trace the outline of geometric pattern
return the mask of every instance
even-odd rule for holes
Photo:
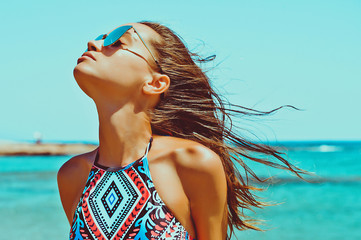
[[[122,172],[113,174],[110,172],[106,172],[102,178],[101,181],[93,191],[88,199],[88,201],[90,208],[90,212],[96,220],[95,222],[99,224],[99,226],[105,234],[108,239],[112,237],[115,234],[122,222],[126,218],[125,214],[130,212],[135,205],[135,202],[141,197],[140,193],[136,191]],[[118,188],[114,182],[118,180],[117,185],[125,189],[121,194]],[[113,206],[111,209],[109,205]],[[104,200],[107,199],[108,201]]]
[[[105,208],[107,212],[109,217],[111,218],[116,210],[120,204],[122,202],[123,198],[119,190],[114,181],[113,181],[108,188],[105,193],[101,198],[102,204],[103,202],[103,207]]]
[[[115,171],[110,171],[105,167],[97,165],[95,161],[92,167],[82,195],[74,214],[70,235],[70,240],[95,239],[101,239],[105,240],[109,239],[116,240],[124,239],[128,240],[132,239],[141,240],[146,239],[159,240],[164,239],[185,240],[189,240],[193,239],[171,212],[160,198],[154,186],[149,170],[147,155],[151,145],[152,138],[151,138],[144,156],[125,167]]]

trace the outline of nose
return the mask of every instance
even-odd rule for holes
[[[103,40],[92,40],[90,41],[89,41],[87,45],[88,47],[87,51],[101,51],[101,49],[103,45]]]

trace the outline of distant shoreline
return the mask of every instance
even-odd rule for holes
[[[32,143],[2,143],[0,146],[0,156],[15,156],[38,155],[74,155],[83,153],[91,151],[95,149],[99,145],[91,144],[86,144],[78,143],[74,144],[60,143],[38,143],[40,144]]]
[[[98,147],[99,144],[82,142],[76,143],[78,142],[42,143],[20,142],[0,141],[0,156],[15,156],[38,155],[75,155],[91,151]],[[326,152],[330,152],[357,149],[357,150],[361,149],[361,141],[282,141],[277,142],[269,142],[268,144],[283,151],[303,151]]]

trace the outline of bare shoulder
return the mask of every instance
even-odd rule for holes
[[[78,155],[71,158],[66,162],[62,165],[58,172],[57,177],[58,187],[60,196],[64,210],[70,223],[78,201],[80,197],[84,187],[95,156],[95,150],[90,152]]]
[[[197,239],[225,239],[227,231],[227,180],[221,157],[216,152],[200,143],[189,140],[170,139],[167,146],[173,146],[171,152],[171,158],[174,163],[183,190],[187,197],[192,218],[197,234]]]
[[[177,167],[201,172],[205,172],[211,173],[223,169],[222,162],[220,156],[215,152],[209,148],[202,144],[191,140],[184,139],[180,140],[174,140],[179,142],[178,147],[174,149],[174,160],[177,166]]]
[[[178,143],[173,151],[175,166],[184,191],[189,201],[190,210],[197,234],[197,238],[202,239],[224,239],[227,231],[227,183],[226,176],[221,157],[216,152],[200,143],[189,140],[173,140]]]
[[[157,146],[153,149],[159,154],[155,154],[156,156],[165,156],[160,158],[164,159],[167,162],[175,167],[177,171],[180,178],[187,178],[191,174],[192,178],[198,176],[194,173],[200,174],[201,173],[206,175],[217,176],[222,179],[222,173],[224,173],[222,161],[220,157],[216,152],[204,145],[198,142],[192,140],[175,137],[166,136],[162,136],[157,139]]]
[[[65,178],[71,177],[76,173],[82,170],[83,169],[87,169],[92,165],[92,161],[95,160],[91,157],[95,154],[93,150],[92,152],[90,152],[74,156],[64,163],[60,168],[58,172],[58,178],[62,178],[67,177]]]

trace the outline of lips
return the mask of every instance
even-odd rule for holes
[[[87,56],[91,58],[95,61],[95,58],[92,53],[88,52],[86,52],[81,56]]]
[[[79,58],[78,59],[77,63],[79,63],[86,59],[91,59],[95,61],[96,61],[96,60],[92,53],[88,52],[83,53],[85,54],[81,54],[83,55]]]

